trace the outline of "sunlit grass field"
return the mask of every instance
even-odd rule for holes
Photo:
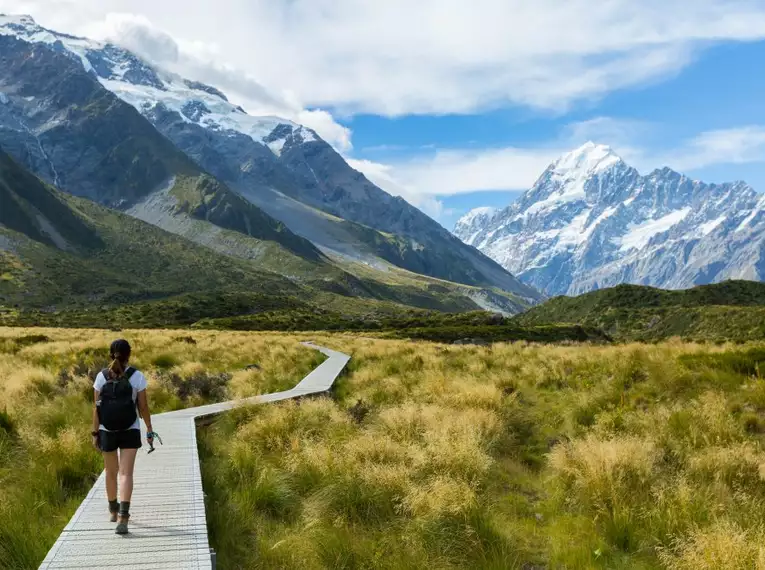
[[[134,355],[131,363],[145,372],[149,381],[149,399],[153,413],[288,388],[324,359],[322,355],[300,345],[287,336],[192,331],[129,331],[117,332],[84,330],[0,328],[0,569],[36,569],[102,469],[102,458],[90,445],[93,377],[108,363],[108,345],[114,338],[125,337],[132,343]],[[259,367],[245,370],[254,363]]]
[[[312,336],[315,341],[353,356],[348,372],[339,381],[331,397],[238,409],[199,429],[209,526],[220,568],[519,569],[586,568],[765,569],[765,382],[758,369],[765,364],[765,344],[711,346],[680,343],[617,346],[498,344],[488,347],[443,345],[342,335]],[[161,331],[124,332],[0,329],[0,412],[0,494],[0,568],[36,568],[101,468],[99,458],[89,447],[90,380],[114,335],[126,336],[135,346],[135,364],[148,373],[154,411],[288,388],[322,359],[297,343],[306,337],[269,334]],[[261,369],[244,370],[252,362]]]
[[[759,363],[765,361],[765,346],[712,347],[677,343],[609,347],[509,345],[469,347],[333,336],[316,340],[352,355],[351,367],[331,398],[238,410],[202,431],[203,466],[212,536],[222,568],[377,568],[400,569],[472,568],[505,569],[580,568],[765,569],[765,458],[761,446],[765,423],[765,381],[760,378]]]

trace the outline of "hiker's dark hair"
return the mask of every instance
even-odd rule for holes
[[[131,348],[129,343],[123,339],[113,341],[110,347],[110,358],[113,359],[109,367],[110,372],[114,377],[118,377],[122,376],[131,353]]]

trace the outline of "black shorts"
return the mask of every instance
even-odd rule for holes
[[[128,430],[112,432],[101,430],[99,432],[99,446],[102,452],[111,452],[120,449],[138,449],[142,447],[141,438],[141,431],[138,429],[128,429]]]

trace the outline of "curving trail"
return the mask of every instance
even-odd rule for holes
[[[325,354],[329,357],[292,389],[250,398],[153,415],[153,426],[165,441],[154,454],[139,453],[135,469],[135,484],[131,508],[130,534],[123,537],[114,534],[115,524],[108,522],[103,471],[39,568],[46,569],[193,570],[213,570],[215,562],[208,541],[202,484],[196,436],[196,419],[229,410],[238,405],[250,403],[267,403],[324,393],[329,390],[350,359],[347,355],[308,343],[302,343]]]

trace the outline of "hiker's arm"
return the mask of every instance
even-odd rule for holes
[[[92,420],[92,433],[98,432],[100,423],[98,415],[97,404],[99,397],[100,392],[94,389],[94,402]],[[95,448],[99,450],[99,439],[97,435],[92,435],[92,443]]]
[[[99,420],[97,408],[97,403],[99,398],[100,392],[94,389],[94,402],[92,418],[92,431],[95,432],[99,430],[100,421]]]
[[[137,393],[137,400],[139,413],[145,424],[148,432],[153,432],[153,430],[149,408],[147,395],[147,391],[145,389]]]

